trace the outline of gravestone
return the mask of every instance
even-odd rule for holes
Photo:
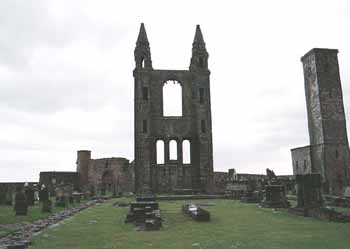
[[[39,200],[40,202],[44,202],[49,200],[49,193],[45,186],[46,185],[43,185],[39,193]]]
[[[274,208],[286,208],[290,206],[290,204],[287,199],[286,196],[285,191],[285,187],[282,185],[268,185],[266,186],[265,187],[265,195],[264,199],[261,203],[262,208],[263,207]]]
[[[63,208],[67,207],[67,196],[65,192],[64,191],[64,187],[62,186],[58,187],[57,186],[55,193],[56,191],[56,199],[55,206],[58,207],[63,207]]]
[[[35,198],[34,197],[35,193],[33,189],[31,188],[33,187],[27,186],[25,189],[25,193],[28,206],[34,206],[35,202]]]
[[[49,192],[43,184],[42,188],[39,193],[40,202],[42,203],[42,212],[51,212],[52,208],[52,202],[49,198]]]
[[[17,189],[15,197],[15,204],[14,208],[16,213],[16,216],[25,215],[23,216],[27,215],[28,207],[26,197],[22,190],[21,189]]]
[[[197,221],[209,221],[210,219],[210,213],[197,205],[193,204],[185,204],[187,205],[183,205],[182,208],[183,213],[184,213],[189,216],[193,219]]]
[[[6,191],[5,194],[5,205],[12,206],[13,204],[13,189],[10,187],[8,187],[4,190]]]
[[[159,209],[159,205],[157,202],[151,201],[136,201],[138,202],[134,202],[130,203],[130,209],[125,221],[125,223],[133,222],[136,225],[143,228],[140,230],[147,230],[145,231],[155,230],[159,230],[161,226],[161,214]],[[140,197],[140,200],[149,200],[148,198],[144,198]]]
[[[40,210],[44,213],[47,212],[45,213],[50,213],[52,210],[52,201],[50,200],[46,200],[48,201],[43,201],[42,204],[42,210]]]
[[[0,205],[1,205],[5,204],[6,198],[6,194],[4,189],[1,185],[0,187]]]

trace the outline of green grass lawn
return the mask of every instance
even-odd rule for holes
[[[53,206],[52,211],[52,213],[42,213],[41,210],[41,204],[40,206],[38,202],[36,202],[35,206],[29,207],[28,210],[28,215],[26,216],[15,216],[15,212],[13,206],[3,206],[5,205],[0,206],[0,225],[5,224],[11,224],[25,222],[32,222],[36,220],[45,218],[54,213],[56,213],[64,210],[64,208],[58,207]],[[15,231],[16,230],[5,228],[4,228],[0,226],[0,237],[2,237]],[[70,208],[68,207],[73,207],[80,204],[74,204],[67,207]]]
[[[160,231],[144,232],[136,232],[133,224],[123,224],[128,208],[111,206],[114,201],[123,201],[119,199],[109,201],[96,207],[84,211],[54,228],[49,229],[35,238],[34,243],[31,249],[57,249],[61,248],[70,249],[128,249],[135,248],[139,249],[154,248],[165,249],[169,248],[184,249],[229,249],[233,248],[260,249],[348,249],[350,245],[350,224],[333,223],[291,215],[283,211],[276,212],[270,209],[260,209],[254,204],[243,204],[238,201],[226,200],[195,201],[197,202],[212,203],[216,206],[205,207],[211,212],[211,221],[206,223],[195,222],[181,213],[181,206],[185,201],[161,201],[160,206],[164,220],[163,227]]]

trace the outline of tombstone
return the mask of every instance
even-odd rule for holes
[[[33,187],[28,186],[26,187],[25,188],[25,193],[28,206],[34,206],[35,202],[35,196],[34,198],[35,193],[33,189],[31,188]]]
[[[297,208],[303,208],[303,209],[319,207],[322,206],[323,200],[322,201],[321,188],[322,186],[320,174],[312,173],[313,174],[297,175],[296,174],[297,194]]]
[[[12,206],[13,204],[13,191],[11,187],[7,187],[5,190],[5,205]]]
[[[125,223],[133,222],[136,225],[143,227],[146,231],[155,230],[159,230],[161,226],[161,214],[159,208],[159,204],[156,202],[139,201],[141,202],[134,202],[130,203],[130,209],[125,221]]]
[[[14,208],[16,213],[16,216],[25,215],[27,215],[28,207],[27,203],[26,196],[21,190],[21,189],[18,188],[15,197],[15,204]]]
[[[55,206],[58,207],[63,207],[63,208],[67,207],[67,200],[66,196],[67,197],[65,193],[64,192],[63,188],[59,187],[58,186],[55,192],[56,192],[56,199]]]
[[[76,192],[76,191],[72,193],[72,195],[74,199],[74,200],[76,203],[80,203],[81,201],[82,193]]]
[[[46,185],[43,185],[39,193],[39,201],[41,202],[45,202],[49,200],[49,193],[45,186]]]
[[[275,208],[286,208],[290,206],[290,204],[287,199],[286,196],[285,191],[285,187],[282,185],[269,185],[265,186],[265,197],[261,204],[262,207]]]
[[[45,200],[47,201],[43,201],[42,204],[42,208],[41,212],[46,213],[51,213],[52,209],[52,201],[50,200]]]
[[[6,194],[4,188],[0,186],[0,205],[1,205],[5,204],[6,198]]]

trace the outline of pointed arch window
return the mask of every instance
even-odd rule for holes
[[[170,160],[176,160],[178,159],[177,150],[177,141],[175,140],[171,140],[169,143],[169,152]]]
[[[190,164],[191,162],[191,145],[189,140],[184,140],[182,143],[183,159],[183,164]]]
[[[156,160],[157,164],[164,164],[164,141],[162,140],[157,140],[156,145]]]

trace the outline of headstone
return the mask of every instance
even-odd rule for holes
[[[134,202],[130,203],[130,209],[125,221],[125,223],[133,222],[135,225],[143,227],[145,231],[154,230],[159,230],[161,226],[161,214],[159,208],[159,204],[156,202],[150,202],[143,201],[139,202]]]
[[[0,187],[0,205],[1,205],[5,204],[6,198],[6,194],[3,187],[1,185]]]
[[[285,187],[282,185],[268,185],[266,186],[265,187],[265,197],[261,204],[262,207],[275,208],[286,208],[290,206],[290,205],[286,197],[285,191]]]
[[[47,201],[43,201],[42,204],[42,211],[43,213],[47,212],[45,213],[50,213],[52,210],[52,201],[50,200],[45,200]]]
[[[16,213],[16,216],[25,215],[27,215],[28,207],[25,194],[19,189],[18,189],[15,196],[15,204],[14,208]]]
[[[35,200],[34,195],[35,193],[33,189],[29,186],[25,188],[25,193],[28,206],[33,206],[35,204]]]
[[[42,186],[42,188],[39,193],[39,198],[40,202],[47,202],[49,199],[49,193],[45,186]]]
[[[4,190],[6,191],[5,194],[6,198],[5,196],[5,205],[12,206],[13,204],[13,191],[11,187],[8,187]]]

